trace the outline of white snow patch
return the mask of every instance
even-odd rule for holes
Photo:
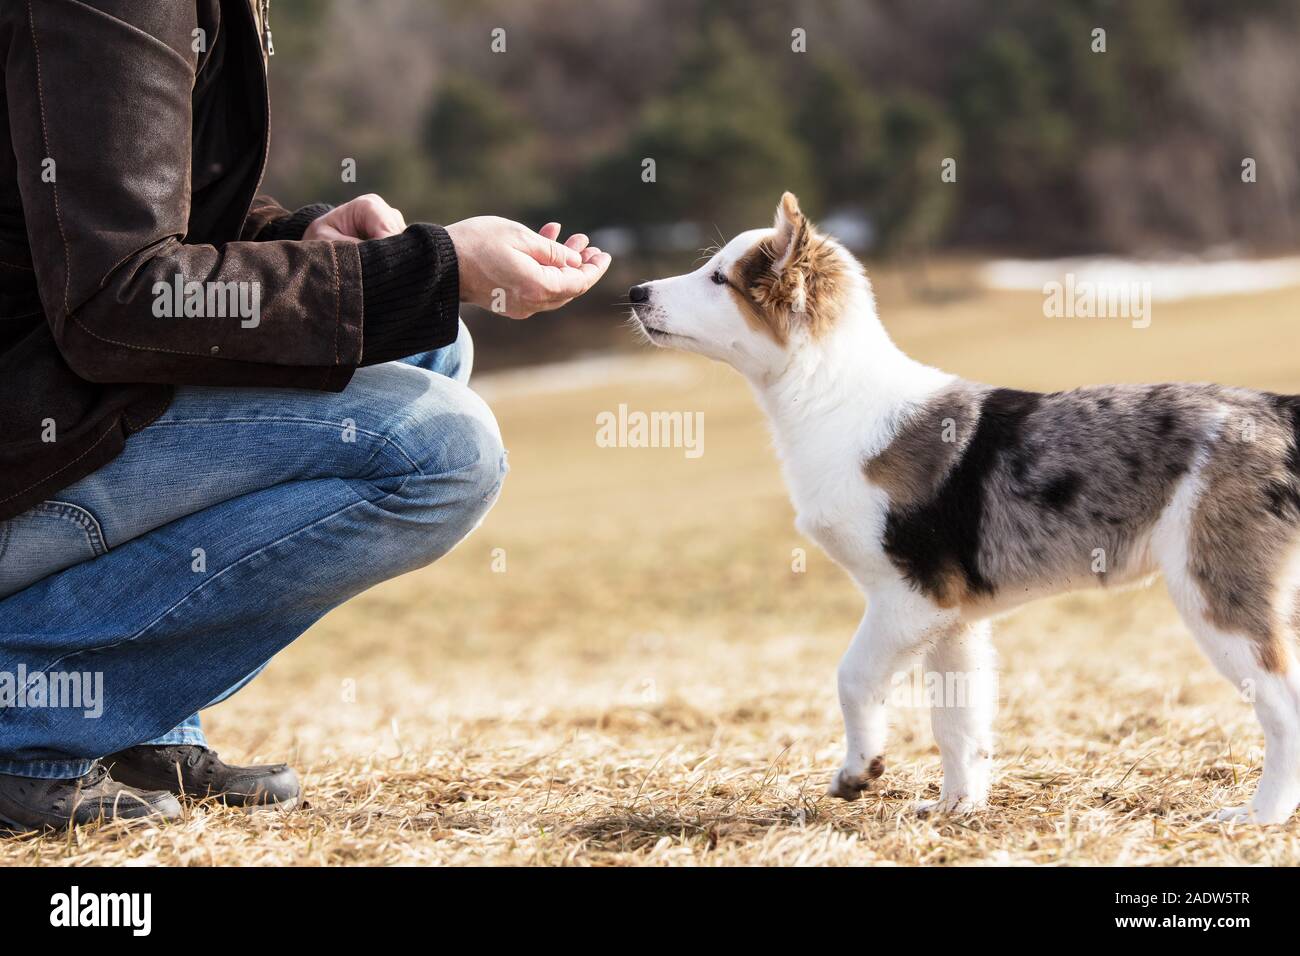
[[[1100,293],[1108,289],[1129,290],[1138,282],[1149,288],[1152,301],[1173,301],[1190,298],[1248,294],[1300,285],[1300,256],[1262,260],[1215,260],[1145,261],[1116,258],[1095,258],[1080,257],[1051,260],[1004,259],[991,261],[983,266],[979,275],[986,287],[1003,290],[1044,292],[1045,284],[1064,281],[1066,273],[1073,273],[1076,284],[1087,283]]]

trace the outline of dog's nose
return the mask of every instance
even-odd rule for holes
[[[629,298],[632,303],[642,303],[648,301],[650,296],[650,291],[648,285],[633,285],[629,290]]]

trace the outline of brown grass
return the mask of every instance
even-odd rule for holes
[[[86,829],[67,837],[0,842],[0,863],[329,864],[1294,864],[1300,861],[1300,823],[1263,830],[1204,822],[1213,809],[1246,800],[1260,768],[1262,741],[1250,710],[1200,657],[1159,588],[1113,595],[1073,595],[1029,607],[997,627],[1004,669],[993,807],[983,816],[920,821],[910,803],[937,794],[938,758],[923,710],[900,710],[881,785],[855,805],[832,801],[822,793],[842,754],[833,668],[861,612],[861,600],[841,572],[799,538],[756,408],[734,373],[694,360],[653,353],[641,361],[648,373],[681,368],[677,381],[636,380],[584,391],[494,399],[512,455],[513,472],[499,507],[475,536],[439,565],[380,587],[329,616],[286,653],[248,691],[206,715],[211,740],[231,759],[291,759],[303,772],[308,805],[292,813],[250,814],[200,806],[178,825],[122,832]],[[1039,296],[960,294],[941,306],[909,302],[889,275],[879,282],[886,318],[901,343],[921,357],[973,377],[1032,388],[1109,380],[1210,379],[1300,391],[1293,326],[1300,292],[1156,307],[1152,328],[1136,331],[1119,322],[1042,319]],[[706,454],[688,461],[679,450],[598,449],[594,444],[595,415],[623,401],[635,409],[704,410]],[[969,293],[961,267],[941,271],[939,281]],[[792,548],[809,547],[806,573],[791,572]],[[490,569],[494,548],[505,548],[506,572]]]

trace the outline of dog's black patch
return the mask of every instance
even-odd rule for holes
[[[1010,458],[1010,466],[1012,477],[1018,482],[1024,481],[1028,474],[1029,466],[1029,461],[1028,456],[1022,453],[1017,453]]]
[[[987,595],[995,591],[994,585],[981,573],[978,560],[984,511],[984,493],[990,474],[1004,456],[1013,456],[1012,461],[1029,461],[1034,457],[1024,449],[1024,427],[1026,419],[1038,408],[1043,398],[1042,394],[1011,389],[996,389],[987,394],[982,404],[976,429],[958,461],[930,500],[888,514],[883,540],[884,551],[909,582],[930,596],[943,596],[948,576],[959,570],[969,591]]]
[[[1039,500],[1045,507],[1058,512],[1067,509],[1076,498],[1080,490],[1082,482],[1081,476],[1076,472],[1067,472],[1052,479],[1039,493]]]

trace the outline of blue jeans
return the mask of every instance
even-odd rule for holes
[[[276,654],[331,609],[373,585],[437,560],[475,528],[495,501],[507,467],[500,434],[490,409],[466,386],[472,363],[472,343],[462,323],[459,340],[445,349],[357,371],[347,389],[337,394],[288,389],[181,387],[165,415],[129,439],[119,458],[40,505],[0,526],[0,773],[49,778],[80,777],[97,758],[143,742],[204,743],[197,712],[241,688]],[[71,675],[102,681],[102,713],[68,704]],[[65,681],[63,695],[48,693],[39,705],[4,693],[6,674],[11,689]]]

